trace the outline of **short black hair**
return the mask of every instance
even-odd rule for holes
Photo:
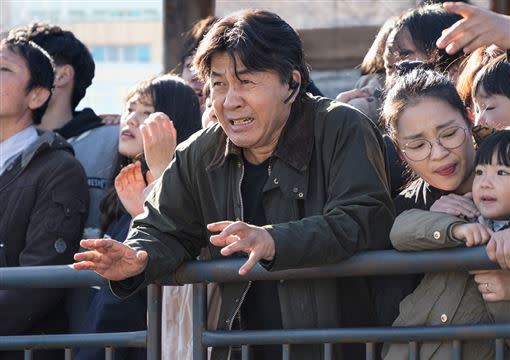
[[[292,80],[292,71],[297,70],[301,75],[301,83],[298,97],[301,97],[305,92],[310,80],[309,68],[305,61],[302,43],[298,34],[291,26],[277,15],[269,11],[249,9],[241,11],[220,20],[213,25],[199,45],[194,60],[194,65],[202,81],[206,82],[210,75],[212,56],[218,53],[227,52],[235,63],[235,55],[251,71],[275,71],[279,76],[282,82],[295,86]]]
[[[27,94],[31,90],[39,87],[49,90],[50,95],[46,101],[38,108],[32,111],[32,122],[36,125],[40,124],[43,116],[48,106],[52,91],[54,82],[54,72],[55,68],[53,60],[47,52],[36,44],[25,39],[19,38],[17,39],[5,39],[1,41],[0,46],[1,48],[5,48],[22,57],[26,64],[29,71],[30,77],[28,81],[26,90]]]
[[[471,128],[472,124],[469,119],[467,111],[452,81],[442,73],[428,69],[429,64],[424,64],[424,67],[419,66],[420,62],[405,62],[399,65],[403,69],[408,71],[397,77],[388,91],[383,105],[382,116],[385,122],[388,134],[392,140],[396,142],[396,137],[398,122],[402,114],[408,107],[416,104],[424,98],[431,98],[443,101],[461,114],[467,126]]]
[[[502,130],[494,133],[483,140],[476,154],[475,161],[475,165],[485,165],[492,164],[493,156],[496,155],[497,164],[505,166],[510,167],[510,130]]]
[[[464,57],[464,53],[460,50],[454,54],[450,55],[443,49],[438,49],[436,45],[437,40],[441,37],[443,31],[462,19],[461,15],[447,12],[441,4],[427,4],[427,3],[405,13],[400,17],[395,26],[395,30],[397,34],[404,30],[408,30],[411,36],[412,41],[419,51],[427,55],[429,62],[434,64],[438,70],[445,71],[458,60]]]
[[[473,82],[471,96],[475,97],[482,87],[484,91],[488,96],[493,95],[501,95],[510,98],[510,64],[507,59],[506,54],[503,54],[492,60],[477,73]],[[509,118],[510,114],[508,114]]]
[[[41,22],[35,22],[26,26],[13,29],[9,33],[8,38],[13,38],[22,37],[37,44],[47,51],[53,58],[57,66],[66,65],[71,65],[74,70],[74,82],[73,91],[71,99],[71,106],[73,111],[86,94],[86,89],[91,85],[95,72],[95,64],[91,54],[87,48],[81,41],[76,38],[72,32],[63,30],[58,26]]]

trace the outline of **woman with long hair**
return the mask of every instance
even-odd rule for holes
[[[201,117],[198,99],[192,88],[185,84],[183,80],[175,76],[165,75],[140,82],[126,95],[126,106],[120,122],[118,165],[118,174],[115,181],[115,187],[110,190],[101,203],[102,225],[105,236],[116,239],[125,239],[133,217],[143,212],[144,190],[147,184],[159,178],[173,157],[176,145],[185,140],[193,133],[201,128]],[[113,295],[108,287],[102,287],[94,297],[88,311],[85,322],[81,330],[88,333],[146,330],[146,290],[123,301]],[[116,359],[145,359],[146,355],[144,349],[119,349],[116,353]],[[76,360],[95,359],[102,357],[103,349],[82,349],[77,353]],[[129,180],[130,178],[143,180],[139,182]],[[137,182],[142,187],[134,187]]]

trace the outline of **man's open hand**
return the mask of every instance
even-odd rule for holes
[[[237,252],[244,252],[248,254],[248,259],[239,270],[239,275],[245,275],[255,266],[258,261],[263,259],[269,261],[273,260],[275,253],[275,245],[274,240],[265,228],[252,225],[239,221],[235,222],[229,221],[222,221],[208,224],[208,230],[214,232],[221,232],[217,235],[210,236],[210,242],[216,246],[222,247],[221,254],[227,256]]]
[[[137,251],[122,243],[112,239],[87,239],[80,242],[80,246],[89,250],[85,252],[77,253],[74,256],[75,263],[73,265],[74,270],[92,270],[107,279],[116,281],[125,279],[142,273],[146,268],[148,261],[148,254],[144,251]]]

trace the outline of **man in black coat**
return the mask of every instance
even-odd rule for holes
[[[32,42],[24,40],[4,40],[0,45],[0,62],[1,66],[0,91],[0,267],[10,267],[66,264],[71,262],[73,253],[77,251],[88,209],[88,196],[86,178],[82,167],[74,157],[72,148],[64,139],[55,133],[36,130],[35,125],[39,123],[47,107],[54,81],[53,62],[47,53]],[[50,334],[67,332],[67,319],[62,309],[65,289],[18,289],[0,290],[0,335]],[[34,360],[63,359],[63,351],[34,351]],[[17,360],[23,358],[23,351],[13,352],[0,352],[0,360]]]

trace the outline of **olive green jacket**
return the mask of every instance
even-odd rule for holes
[[[486,303],[483,299],[472,276],[467,272],[439,272],[435,273],[427,273],[418,287],[400,303],[400,314],[392,326],[421,326],[432,325],[437,326],[471,324],[485,324],[499,322],[510,322],[510,302]],[[390,238],[393,245],[397,250],[406,251],[416,251],[456,247],[465,244],[452,236],[451,229],[454,224],[466,223],[465,220],[447,214],[416,209],[412,209],[404,212],[397,217],[390,234]],[[495,359],[495,351],[494,340],[462,341],[462,359],[469,360]],[[431,359],[439,360],[452,358],[452,342],[447,342],[420,343],[419,358],[423,360]],[[408,359],[408,344],[396,344],[385,344],[383,351],[383,358],[390,360]],[[507,348],[505,359],[510,359]]]
[[[384,145],[375,125],[359,112],[350,107],[325,98],[307,97],[295,104],[270,161],[268,179],[263,190],[263,205],[268,222],[267,229],[275,243],[275,256],[273,262],[264,265],[271,270],[311,267],[336,263],[361,250],[386,248],[389,244],[388,236],[394,217],[393,205],[390,199]],[[174,271],[185,261],[196,258],[202,247],[209,247],[213,258],[222,258],[218,248],[210,245],[206,224],[223,220],[243,220],[241,190],[244,168],[241,150],[229,141],[220,126],[216,125],[198,133],[179,147],[173,160],[149,196],[144,214],[136,218],[125,243],[134,248],[148,251],[149,259],[142,283],[111,282],[112,290],[120,296],[125,296],[152,282],[171,282]],[[278,283],[283,328],[304,328],[337,327],[344,325],[370,325],[372,305],[365,279],[342,280],[336,279],[283,281]],[[222,301],[218,329],[229,330],[250,285],[246,282],[221,284]],[[319,359],[322,355],[322,346],[293,346],[291,359]],[[227,359],[230,351],[227,347],[213,350],[213,359]]]

